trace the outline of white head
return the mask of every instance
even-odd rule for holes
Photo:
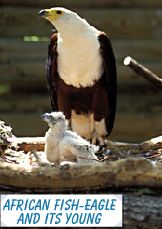
[[[64,114],[61,112],[52,112],[50,113],[46,113],[41,116],[43,119],[43,120],[47,122],[50,128],[61,129],[65,130],[66,126],[66,120]]]
[[[54,8],[48,9],[44,9],[39,12],[39,16],[40,16],[51,22],[51,24],[55,26],[56,28],[61,34],[67,32],[65,31],[73,32],[73,33],[86,28],[90,26],[85,19],[83,19],[76,13],[70,10],[66,9],[62,7],[56,7]]]

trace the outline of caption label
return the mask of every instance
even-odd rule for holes
[[[19,227],[23,227],[29,226],[34,227],[43,226],[54,227],[52,226],[63,227],[77,226],[82,227],[89,226],[102,227],[122,227],[122,195],[59,195],[1,195],[1,227],[9,227],[14,226]]]

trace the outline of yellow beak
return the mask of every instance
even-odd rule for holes
[[[57,14],[57,10],[53,9],[44,9],[39,12],[39,16],[51,21],[52,21],[56,20],[59,16],[59,14]]]

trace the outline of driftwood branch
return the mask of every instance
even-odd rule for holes
[[[137,186],[158,187],[162,187],[162,167],[159,163],[155,166],[150,160],[148,160],[141,158],[137,159],[133,158],[123,159],[115,161],[96,164],[86,165],[66,165],[55,167],[57,166],[39,166],[34,168],[29,165],[13,164],[5,162],[0,161],[0,184],[2,185],[20,188],[33,189],[62,191],[75,189],[80,190],[98,189],[111,187],[116,186],[120,187],[121,186],[132,187]]]
[[[136,60],[129,56],[127,56],[124,60],[124,65],[127,66],[128,66],[136,72],[134,73],[136,73],[146,79],[150,82],[156,86],[160,88],[162,88],[162,79],[157,76],[157,75],[141,64],[136,61]]]
[[[91,189],[104,188],[114,186],[137,186],[158,187],[162,187],[162,165],[160,161],[155,163],[145,157],[144,153],[152,152],[162,149],[162,136],[158,137],[138,144],[135,144],[107,141],[105,152],[108,148],[112,156],[107,158],[104,162],[90,165],[82,165],[78,164],[72,165],[66,164],[62,166],[53,166],[49,164],[41,164],[38,159],[45,158],[44,147],[44,137],[20,138],[15,139],[18,151],[14,151],[10,158],[14,158],[15,163],[9,163],[3,160],[0,160],[0,185],[32,189],[64,190],[71,189],[83,190],[84,189]],[[35,157],[34,164],[30,163],[33,157]],[[158,154],[161,158],[162,153],[161,150]],[[10,152],[6,153],[7,159]],[[150,158],[156,156],[151,154]]]
[[[113,151],[117,152],[121,152],[121,151],[125,152],[127,151],[131,151],[132,155],[133,153],[137,153],[140,154],[140,152],[145,152],[149,150],[155,150],[161,148],[162,150],[162,136],[161,136],[154,138],[144,142],[136,144],[132,143],[115,142],[113,141],[107,140],[106,144],[106,148]],[[23,150],[24,152],[35,151],[44,151],[45,140],[44,137],[19,137],[21,138],[16,138],[14,144],[16,144],[18,146],[19,150]]]
[[[45,140],[44,137],[19,137],[21,138],[16,138],[14,141],[14,145],[15,145],[20,149],[18,150],[23,150],[24,152],[35,151],[44,151]]]
[[[34,153],[40,151],[35,159],[36,161],[41,155],[45,158],[45,153],[39,150],[44,150],[44,138],[18,138],[15,140],[20,151],[19,155],[15,154],[18,159],[21,153],[22,160],[16,164],[4,162],[2,159],[0,162],[0,184],[24,188],[35,189],[63,190],[70,189],[82,189],[104,188],[115,185],[122,186],[139,186],[162,187],[162,167],[161,163],[156,163],[156,165],[150,160],[146,159],[142,153],[151,150],[162,149],[162,136],[158,137],[139,144],[130,144],[117,142],[107,141],[107,145],[106,148],[112,151],[112,155],[117,155],[117,159],[110,161],[109,159],[97,164],[87,165],[83,165],[77,164],[75,165],[53,166],[48,165],[42,166],[38,163],[33,166],[30,161],[33,156],[34,158]],[[31,154],[27,153],[27,154],[22,153],[22,151],[31,151]]]

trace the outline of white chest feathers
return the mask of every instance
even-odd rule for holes
[[[58,71],[60,76],[64,81],[66,84],[74,86],[78,88],[81,86],[85,87],[90,86],[92,86],[96,80],[98,80],[101,76],[103,72],[103,65],[101,56],[100,51],[100,46],[97,37],[97,33],[93,32],[95,31],[90,31],[90,32],[83,34],[74,36],[70,39],[68,38],[63,40],[59,36],[58,41],[58,45],[57,49],[58,55]]]

